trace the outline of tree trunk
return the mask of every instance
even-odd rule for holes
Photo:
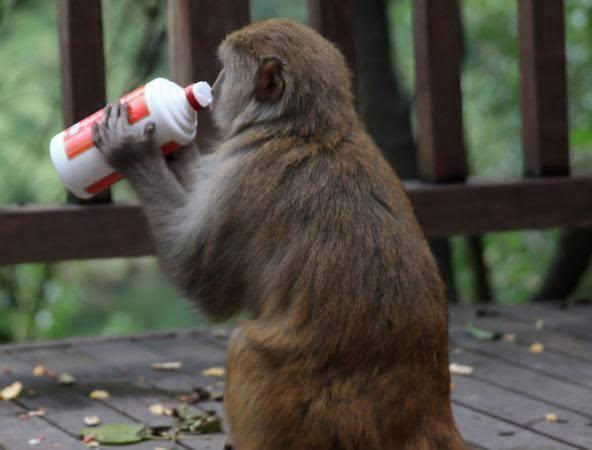
[[[418,174],[415,142],[411,128],[410,101],[402,91],[392,59],[388,19],[388,0],[354,0],[353,4],[355,35],[358,103],[360,112],[368,131],[382,151],[386,159],[402,179],[417,178]],[[447,287],[447,299],[453,302],[457,300],[457,293],[453,266],[451,260],[451,250],[448,238],[431,238],[429,243]]]
[[[572,294],[585,271],[589,265],[592,253],[592,229],[588,228],[574,228],[563,231],[556,248],[555,253],[545,275],[542,285],[536,293],[532,296],[531,301],[565,300]]]

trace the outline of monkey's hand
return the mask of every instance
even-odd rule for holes
[[[93,140],[95,145],[110,165],[125,176],[154,167],[162,157],[154,138],[155,126],[154,122],[148,122],[141,133],[133,129],[129,122],[128,104],[118,102],[114,105],[109,104],[105,110],[104,120],[100,123],[93,126]]]

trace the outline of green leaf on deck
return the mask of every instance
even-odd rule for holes
[[[82,428],[81,433],[84,437],[89,436],[93,439],[101,444],[128,444],[140,442],[146,438],[148,434],[146,427],[142,424],[124,423],[116,423],[114,424],[109,424],[97,427],[87,428]]]
[[[487,340],[491,341],[500,339],[502,335],[501,333],[488,330],[476,326],[471,322],[467,325],[466,329],[470,336],[476,339],[481,340]]]

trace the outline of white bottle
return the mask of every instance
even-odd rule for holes
[[[202,81],[188,86],[184,89],[175,83],[163,78],[157,78],[121,98],[120,101],[129,104],[129,122],[138,133],[142,132],[147,121],[152,121],[156,124],[155,139],[165,155],[193,141],[197,130],[197,111],[209,105],[212,100],[211,88],[208,83]],[[94,145],[92,139],[92,126],[103,119],[104,110],[100,110],[53,137],[50,143],[51,158],[63,182],[70,191],[78,197],[85,199],[92,197],[123,178],[109,166],[98,149]]]

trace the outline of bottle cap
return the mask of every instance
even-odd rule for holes
[[[206,81],[201,81],[190,85],[185,88],[185,92],[187,100],[196,111],[198,111],[209,106],[213,99],[212,95],[212,91],[210,86]]]

